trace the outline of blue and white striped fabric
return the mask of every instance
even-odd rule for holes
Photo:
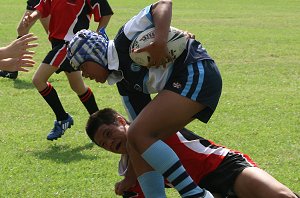
[[[150,28],[154,27],[153,21],[151,13],[151,6],[148,6],[139,12],[139,14],[130,19],[124,26],[124,32],[126,36],[129,40],[133,40],[135,38],[142,32]]]
[[[83,29],[75,34],[75,35],[68,45],[67,55],[73,68],[77,71],[80,66],[80,65],[87,61],[92,61],[100,64],[102,67],[107,68],[108,63],[107,58],[107,48],[109,40],[104,31],[99,33],[89,30]]]

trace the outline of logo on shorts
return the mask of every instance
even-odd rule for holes
[[[137,84],[135,84],[134,87],[134,89],[141,92],[142,90],[141,86]]]
[[[180,89],[182,86],[179,82],[173,82],[173,84],[172,84],[174,88]]]
[[[130,69],[134,72],[137,72],[141,70],[141,66],[135,63],[132,63],[130,67],[132,68]]]

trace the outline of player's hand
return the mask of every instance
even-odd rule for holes
[[[29,51],[28,49],[38,46],[38,44],[36,43],[29,43],[38,39],[37,38],[34,34],[30,33],[23,36],[18,39],[14,40],[12,43],[7,46],[5,51],[7,59],[8,58],[15,58],[20,57],[24,55],[33,55],[34,53],[34,51]]]
[[[189,38],[194,39],[195,39],[195,35],[187,31],[183,31],[184,34],[187,39],[191,39]]]
[[[134,49],[134,53],[148,52],[150,56],[150,61],[148,65],[148,67],[156,66],[157,67],[161,66],[166,67],[166,63],[170,62],[172,59],[168,52],[167,44],[165,43],[161,43],[151,42],[150,45],[142,48],[136,49]]]
[[[136,179],[134,178],[125,177],[124,179],[120,181],[115,184],[115,194],[118,195],[122,195],[124,191],[126,191],[131,188],[135,186],[136,184]]]
[[[23,55],[22,57],[18,58],[9,58],[1,60],[1,64],[4,68],[5,71],[12,71],[10,72],[17,71],[21,71],[26,72],[30,71],[25,67],[33,67],[35,63],[36,62],[32,60],[32,56],[28,55]]]

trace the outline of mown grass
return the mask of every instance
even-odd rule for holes
[[[188,126],[200,135],[231,148],[240,150],[248,154],[265,170],[296,192],[300,193],[300,150],[299,146],[300,134],[300,57],[299,53],[300,49],[300,5],[298,0],[279,0],[271,1],[245,0],[210,1],[174,0],[172,25],[194,33],[218,64],[223,78],[223,91],[219,106],[211,120],[207,125],[195,121]],[[117,174],[118,156],[98,148],[91,143],[85,133],[84,128],[88,115],[74,92],[72,92],[64,75],[54,75],[49,79],[56,89],[66,110],[74,116],[75,124],[59,141],[50,142],[46,140],[46,135],[53,125],[54,115],[31,83],[33,73],[50,48],[47,37],[38,22],[31,30],[39,37],[39,46],[36,50],[36,66],[27,73],[20,73],[17,80],[0,79],[1,128],[0,139],[0,197],[116,197],[113,192],[115,182],[121,179]],[[0,46],[4,46],[16,37],[16,27],[24,11],[25,4],[10,0],[1,4],[0,23]],[[107,29],[108,34],[112,39],[119,26],[152,1],[124,1],[110,0],[115,13]],[[100,108],[111,107],[125,114],[115,86],[98,84],[87,79],[86,82],[93,90]],[[175,191],[168,190],[169,197],[179,197]]]

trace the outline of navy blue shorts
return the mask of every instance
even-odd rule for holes
[[[205,60],[200,60],[197,62],[188,65],[184,67],[181,65],[176,66],[176,61],[174,65],[174,70],[171,75],[164,89],[166,89],[175,92],[192,100],[200,103],[207,106],[205,109],[193,116],[203,122],[207,123],[214,112],[218,104],[222,89],[222,79],[219,71],[214,61],[207,59]]]

